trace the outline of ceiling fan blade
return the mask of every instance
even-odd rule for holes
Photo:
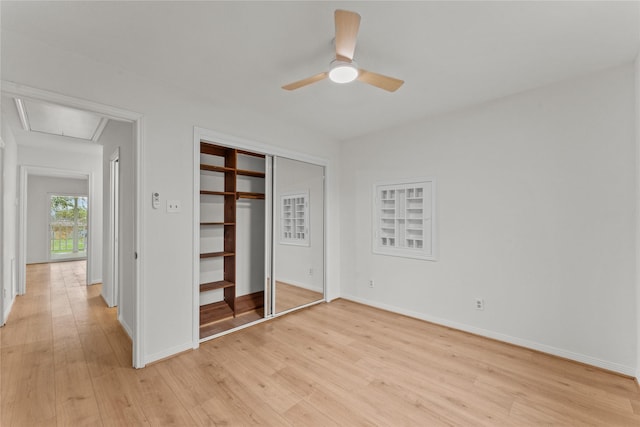
[[[361,69],[359,69],[359,74],[357,78],[358,80],[363,82],[391,92],[395,91],[403,85],[404,81],[376,73]]]
[[[288,90],[294,90],[314,83],[324,79],[328,77],[328,72],[323,72],[304,79],[282,86],[283,89]]]
[[[340,59],[344,58],[348,58],[349,62],[353,60],[354,53],[355,49],[361,16],[354,12],[343,10],[335,10],[335,36],[336,58]]]

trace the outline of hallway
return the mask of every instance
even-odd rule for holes
[[[116,320],[116,309],[107,308],[100,295],[101,285],[85,286],[85,261],[27,265],[27,294],[17,298],[6,326],[0,329],[1,426],[63,425],[102,425],[101,412],[115,411],[130,421],[142,422],[144,417],[127,392],[122,371],[131,372],[131,342]],[[120,388],[121,393],[112,393]]]

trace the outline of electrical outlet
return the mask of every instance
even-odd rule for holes
[[[166,211],[169,213],[177,213],[181,211],[181,202],[178,200],[167,200]]]
[[[374,288],[374,280],[370,280],[369,282],[369,286],[370,288]]]
[[[478,310],[484,310],[484,300],[481,298],[476,298],[475,301],[475,308]]]

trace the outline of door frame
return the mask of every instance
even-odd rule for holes
[[[324,193],[324,248],[324,297],[321,301],[327,301],[329,293],[327,287],[327,272],[329,268],[329,260],[327,256],[327,237],[328,233],[327,222],[328,204],[326,194],[327,189],[326,180],[330,172],[328,159],[298,152],[280,147],[251,140],[200,127],[194,125],[193,144],[193,211],[194,215],[193,226],[193,250],[192,254],[193,264],[192,270],[193,296],[192,337],[192,348],[196,350],[200,346],[199,329],[199,273],[200,267],[199,232],[200,166],[200,144],[202,140],[232,148],[270,156],[278,156],[309,163],[324,167],[325,176]],[[207,338],[207,340],[237,330],[232,329]],[[262,319],[262,321],[278,316],[271,312],[271,315]],[[238,329],[252,325],[254,323],[240,326]],[[315,304],[311,303],[298,308],[300,308]],[[273,210],[273,203],[269,209]],[[270,238],[273,242],[273,234]],[[265,215],[266,219],[270,215]],[[273,252],[271,256],[273,261]],[[289,311],[279,314],[285,314]]]
[[[120,154],[120,149],[118,146],[111,155],[109,159],[109,218],[107,242],[107,265],[102,268],[109,268],[109,281],[106,285],[112,289],[109,293],[111,301],[106,302],[112,306],[118,306],[118,316],[120,313],[120,308],[122,304],[120,288],[120,265],[119,261],[120,249],[119,243],[120,231],[120,203],[119,205],[120,195],[119,164]]]
[[[144,339],[144,274],[144,230],[142,226],[142,220],[143,204],[141,194],[144,187],[144,153],[145,143],[144,125],[145,119],[143,114],[136,112],[94,102],[24,85],[9,81],[1,80],[0,85],[2,95],[38,101],[45,101],[86,111],[93,112],[114,120],[132,123],[134,127],[134,136],[133,140],[135,157],[134,165],[135,169],[135,181],[134,190],[135,194],[134,249],[136,255],[134,293],[135,324],[132,331],[132,364],[134,368],[143,368],[145,364]],[[26,259],[20,249],[25,246],[25,233],[20,233],[18,237],[18,249],[17,258],[19,258],[18,283],[25,283],[25,272],[22,268]],[[19,227],[23,227],[21,220],[19,218]]]
[[[0,326],[4,326],[5,322],[4,307],[7,296],[4,291],[5,287],[4,278],[4,243],[4,220],[4,169],[5,143],[0,134],[0,192],[3,193],[0,197]]]
[[[88,210],[87,227],[90,231],[92,226],[93,204],[93,173],[91,172],[68,170],[38,166],[19,165],[18,217],[18,249],[17,256],[18,274],[17,295],[23,295],[27,292],[26,283],[27,241],[27,237],[28,205],[27,201],[28,193],[28,180],[30,176],[38,176],[87,180],[88,182]],[[91,243],[86,248],[87,255],[86,260],[86,284],[90,286],[92,274]],[[50,250],[47,257],[50,258]]]
[[[47,258],[48,262],[58,262],[80,260],[84,259],[88,262],[90,255],[90,240],[85,237],[85,257],[73,257],[56,259],[52,257],[51,246],[51,222],[52,218],[49,212],[47,214],[47,239],[49,248],[47,252]],[[87,210],[88,214],[87,221],[87,234],[90,230],[91,223],[90,220],[92,213],[88,206],[91,204],[91,198],[88,191],[84,193],[54,192],[47,192],[47,196],[49,200],[49,208],[50,210],[51,198],[53,196],[74,197],[77,198],[83,197],[87,198]],[[86,283],[87,285],[91,284],[89,272],[87,267],[87,274]],[[83,178],[79,180],[87,181],[87,185],[89,188],[90,183],[88,178]],[[75,236],[75,240],[77,241],[77,236]],[[71,179],[77,179],[76,177]]]

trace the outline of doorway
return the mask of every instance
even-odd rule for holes
[[[141,114],[72,97],[9,82],[3,82],[2,92],[3,97],[19,98],[33,100],[40,103],[49,103],[96,114],[110,121],[129,124],[131,141],[126,158],[128,179],[127,192],[131,194],[131,203],[127,204],[126,214],[131,220],[131,228],[126,232],[129,243],[127,254],[130,261],[127,309],[129,314],[127,331],[133,343],[133,366],[137,368],[145,367],[142,304],[144,291],[142,280],[142,261],[139,257],[141,241],[141,223],[142,201],[138,196],[143,174],[141,163],[143,156],[143,118]],[[26,216],[27,208],[25,199],[27,178],[32,168],[37,168],[41,166],[21,166],[19,176],[18,236],[16,261],[18,294],[24,293],[26,286]],[[88,246],[97,244],[96,239],[91,239],[91,220],[89,220]],[[98,201],[89,194],[88,204],[98,203],[102,205],[103,197]],[[87,260],[88,274],[92,267],[90,254]],[[119,241],[119,251],[122,258],[122,241]],[[108,235],[103,228],[102,237],[107,240]],[[103,277],[109,268],[105,265],[102,271]],[[106,245],[99,244],[98,248],[101,252]],[[96,212],[109,213],[100,207]],[[101,181],[108,186],[107,176]],[[90,184],[90,188],[97,188],[97,184]],[[108,174],[108,161],[104,168]],[[43,169],[50,165],[42,164]],[[106,188],[102,192],[107,196]],[[89,205],[89,214],[93,209]],[[109,223],[104,221],[104,228]],[[124,298],[120,294],[118,299]],[[122,270],[121,264],[118,270]]]
[[[73,260],[83,259],[87,259],[88,217],[88,196],[74,196],[55,194],[49,194],[49,209],[50,215],[49,219],[48,236],[49,257],[51,261]]]

